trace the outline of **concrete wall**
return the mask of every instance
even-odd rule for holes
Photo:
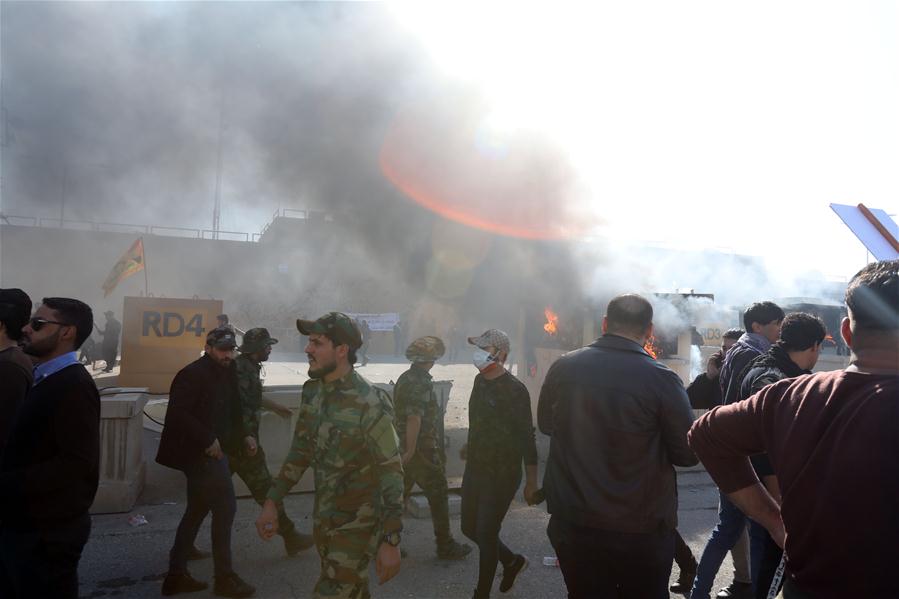
[[[159,297],[180,298],[221,299],[233,323],[242,328],[265,326],[282,335],[295,334],[294,319],[302,313],[311,318],[332,309],[354,312],[403,312],[414,300],[403,286],[383,275],[384,269],[361,246],[344,246],[340,237],[324,226],[308,233],[268,242],[252,242],[143,235],[150,294]],[[102,311],[112,310],[121,318],[124,296],[142,296],[145,285],[144,272],[139,272],[124,281],[105,299],[101,286],[114,264],[141,234],[0,225],[0,287],[18,287],[24,289],[36,304],[45,296],[75,297],[90,304],[102,323]]]

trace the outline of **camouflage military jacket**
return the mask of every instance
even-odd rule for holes
[[[249,436],[259,439],[259,417],[261,409],[263,383],[260,378],[261,365],[252,360],[246,354],[241,354],[235,361],[238,383],[240,406],[241,438]]]
[[[439,446],[438,441],[438,426],[439,412],[436,398],[433,391],[432,376],[425,370],[412,366],[399,377],[394,388],[394,407],[396,414],[396,427],[400,442],[400,446],[405,452],[406,430],[406,424],[408,416],[419,416],[421,420],[421,426],[418,436],[416,447],[416,452],[431,458]]]
[[[393,424],[393,412],[389,395],[384,391],[373,386],[354,370],[339,380],[328,383],[316,378],[304,384],[292,446],[285,461],[268,494],[269,499],[280,501],[301,478],[308,467],[313,467],[316,493],[314,511],[315,525],[325,531],[345,527],[360,528],[366,525],[379,525],[383,532],[401,531],[402,500],[404,487],[403,474],[397,436]]]
[[[469,403],[468,464],[480,467],[497,474],[521,473],[521,464],[537,465],[537,453],[529,393],[524,385],[509,372],[490,381],[481,374],[476,375]]]

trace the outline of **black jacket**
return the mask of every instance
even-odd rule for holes
[[[96,494],[99,478],[100,438],[99,432],[100,410],[99,394],[92,378],[82,364],[73,364],[49,376],[31,388],[19,411],[0,464],[0,518],[5,526],[23,530],[42,530],[87,515]]]
[[[738,379],[742,381],[738,400],[745,400],[767,386],[787,378],[792,378],[811,373],[811,371],[803,369],[791,360],[787,352],[776,342],[766,353],[756,357],[740,374]],[[757,454],[750,458],[757,475],[761,477],[775,474],[766,454]]]
[[[552,514],[577,525],[612,531],[642,533],[675,528],[677,503],[674,465],[693,466],[699,461],[687,445],[687,433],[693,421],[693,415],[682,382],[675,373],[649,356],[638,343],[622,337],[606,334],[589,346],[565,355],[552,365],[542,388],[538,405],[538,422],[541,432],[551,436],[550,452],[544,479],[548,508]]]
[[[233,364],[226,370],[205,354],[179,371],[172,382],[164,426],[156,459],[160,464],[180,470],[184,470],[203,460],[205,451],[217,438],[223,451],[230,453],[238,450],[240,442],[239,430],[240,420],[238,389],[235,369]]]

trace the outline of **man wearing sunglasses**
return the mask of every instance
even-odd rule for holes
[[[93,316],[90,307],[78,300],[66,298],[44,298],[42,304],[22,330],[25,351],[35,359],[34,382],[18,414],[0,464],[0,596],[7,598],[45,597],[74,598],[78,596],[77,566],[92,527],[88,511],[94,499],[99,479],[99,427],[100,403],[97,388],[83,365],[78,362],[76,352],[92,330]]]

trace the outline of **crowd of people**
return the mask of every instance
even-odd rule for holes
[[[868,264],[848,284],[841,334],[852,354],[846,370],[812,374],[827,333],[819,317],[803,313],[787,314],[773,302],[756,302],[744,312],[745,331],[731,330],[703,373],[685,388],[678,376],[643,349],[654,330],[651,302],[633,293],[609,301],[597,341],[562,356],[549,369],[537,403],[537,426],[551,440],[541,489],[538,480],[538,455],[528,390],[505,366],[511,349],[508,335],[494,328],[468,339],[477,371],[469,402],[469,427],[462,486],[461,531],[479,550],[474,599],[490,597],[501,565],[500,593],[511,590],[529,561],[501,540],[502,522],[524,478],[523,499],[532,506],[545,500],[550,516],[547,531],[571,599],[667,597],[673,561],[681,571],[671,591],[706,599],[727,551],[734,554],[735,581],[717,597],[899,598],[899,580],[891,573],[899,521],[899,259]],[[263,397],[260,370],[277,341],[263,327],[247,330],[241,343],[227,322],[208,332],[204,355],[178,372],[173,383],[156,461],[184,473],[188,501],[172,545],[163,596],[204,590],[209,584],[191,577],[188,561],[211,557],[194,546],[199,527],[210,512],[215,595],[249,598],[256,590],[236,573],[231,556],[231,531],[236,509],[232,472],[239,475],[261,507],[255,528],[264,541],[280,535],[289,556],[315,546],[322,566],[312,594],[317,597],[369,598],[369,565],[372,560],[381,585],[400,573],[402,561],[403,503],[417,483],[431,507],[437,558],[465,560],[473,548],[453,538],[447,504],[446,458],[438,433],[439,416],[430,371],[447,347],[434,335],[414,339],[404,351],[410,365],[390,394],[362,377],[353,366],[365,340],[362,328],[346,314],[332,311],[315,320],[297,319],[297,330],[308,339],[309,380],[303,385],[291,449],[275,477],[268,471],[259,434],[259,413],[264,408],[289,418],[292,411]],[[93,329],[91,308],[75,299],[45,297],[36,311],[21,290],[0,289],[0,505],[0,594],[4,597],[77,597],[77,565],[90,531],[89,508],[97,488],[99,461],[99,400],[95,384],[74,354]],[[720,490],[719,519],[697,562],[677,531],[677,466],[690,467],[701,461]],[[309,469],[316,483],[312,535],[299,531],[284,510],[284,498]],[[712,408],[695,421],[692,408]],[[749,551],[737,548],[747,534]]]

